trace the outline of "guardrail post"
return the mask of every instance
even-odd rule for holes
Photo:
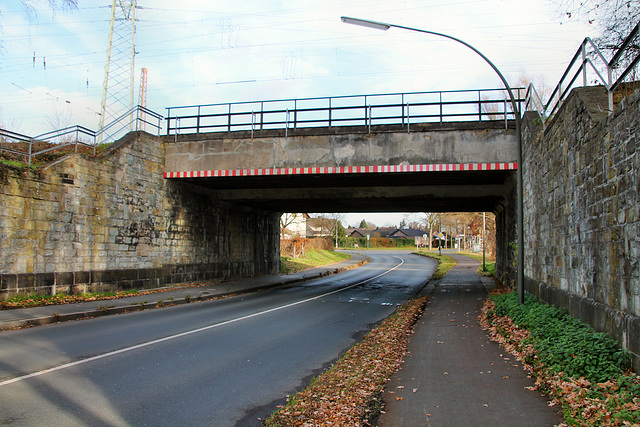
[[[167,108],[167,115],[166,119],[167,123],[167,136],[170,135],[170,120],[171,112],[170,114],[171,108]]]
[[[297,129],[297,100],[294,100],[294,129]]]
[[[368,107],[368,133],[371,134],[372,115],[372,108],[370,104]]]
[[[439,101],[440,119],[440,123],[444,122],[443,121],[443,111],[442,96],[442,92],[439,92]]]
[[[508,108],[507,104],[507,100],[505,98],[504,103],[504,111],[505,125],[505,129],[508,129],[508,115],[507,108]],[[514,120],[515,118],[515,112],[513,112],[514,116]]]
[[[582,50],[581,48],[582,54],[582,65],[581,63],[583,78],[583,86],[586,87],[587,85],[587,71],[586,44],[586,39],[582,44]]]
[[[410,133],[410,105],[407,101],[406,108],[407,106],[407,132]]]
[[[201,110],[201,106],[198,106],[198,111],[196,127],[196,133],[199,134],[200,132],[200,128]]]
[[[32,147],[33,141],[31,138],[29,141],[29,150],[28,163],[29,167],[31,166],[32,162]]]
[[[261,132],[263,130],[264,122],[264,101],[261,101],[261,105],[260,122],[260,128]]]
[[[232,132],[231,131],[231,104],[228,104],[228,133]]]
[[[368,114],[367,107],[367,97],[365,94],[364,99],[364,121],[365,119],[364,125],[367,126],[368,122],[367,112]]]
[[[288,137],[288,133],[289,119],[289,109],[286,109],[285,124],[285,138]]]
[[[613,112],[614,106],[612,84],[613,86],[612,75],[612,67],[608,64],[607,63],[608,81],[607,90],[608,94],[608,98],[609,114],[613,114]]]
[[[328,115],[329,113],[328,120],[328,126],[330,130],[332,126],[332,98],[328,98],[329,102],[329,108]]]
[[[481,92],[482,91],[478,90],[478,106],[479,122],[483,121],[482,120],[482,107]]]

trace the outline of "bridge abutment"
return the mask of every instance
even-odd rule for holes
[[[185,183],[168,181],[163,178],[164,147],[159,138],[143,133],[131,133],[99,158],[75,155],[61,160],[39,171],[23,170],[0,165],[0,245],[2,252],[0,259],[0,298],[36,293],[45,294],[59,292],[106,291],[155,288],[182,282],[272,274],[279,271],[279,215],[270,211],[238,206],[219,200],[208,190]]]
[[[608,115],[606,92],[601,86],[575,89],[544,131],[536,120],[524,120],[524,172],[525,262],[526,290],[548,303],[566,308],[570,314],[613,336],[634,355],[636,370],[640,369],[640,245],[640,90],[623,100],[612,115]]]

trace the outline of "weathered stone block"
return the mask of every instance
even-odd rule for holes
[[[70,286],[74,285],[74,273],[72,272],[56,272],[55,274],[54,272],[56,286]]]
[[[42,289],[52,289],[56,283],[55,280],[55,273],[39,273],[35,275],[35,287]]]

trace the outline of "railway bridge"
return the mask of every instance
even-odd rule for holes
[[[610,94],[603,86],[574,89],[543,127],[536,112],[526,112],[522,119],[523,165],[517,164],[517,138],[511,109],[502,90],[437,92],[207,105],[171,108],[166,112],[166,134],[158,137],[142,131],[131,132],[96,157],[72,153],[35,171],[0,165],[0,298],[18,294],[154,288],[182,282],[278,273],[279,269],[279,218],[282,212],[457,211],[492,211],[497,217],[497,266],[501,279],[514,278],[516,227],[516,172],[522,167],[524,187],[525,289],[615,337],[638,358],[640,354],[640,232],[640,190],[638,186],[640,118],[640,91],[628,86],[616,99],[614,111]],[[7,148],[8,133],[0,148]]]

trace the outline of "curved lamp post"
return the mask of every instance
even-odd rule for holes
[[[494,64],[483,54],[477,49],[471,45],[457,38],[444,34],[427,30],[380,22],[343,16],[341,18],[342,22],[385,31],[392,27],[417,32],[443,37],[459,43],[467,47],[472,50],[487,62],[497,74],[504,85],[509,95],[516,122],[517,144],[517,250],[517,284],[518,300],[521,304],[524,299],[524,243],[523,220],[523,173],[521,123],[519,107],[510,86],[504,76]]]

